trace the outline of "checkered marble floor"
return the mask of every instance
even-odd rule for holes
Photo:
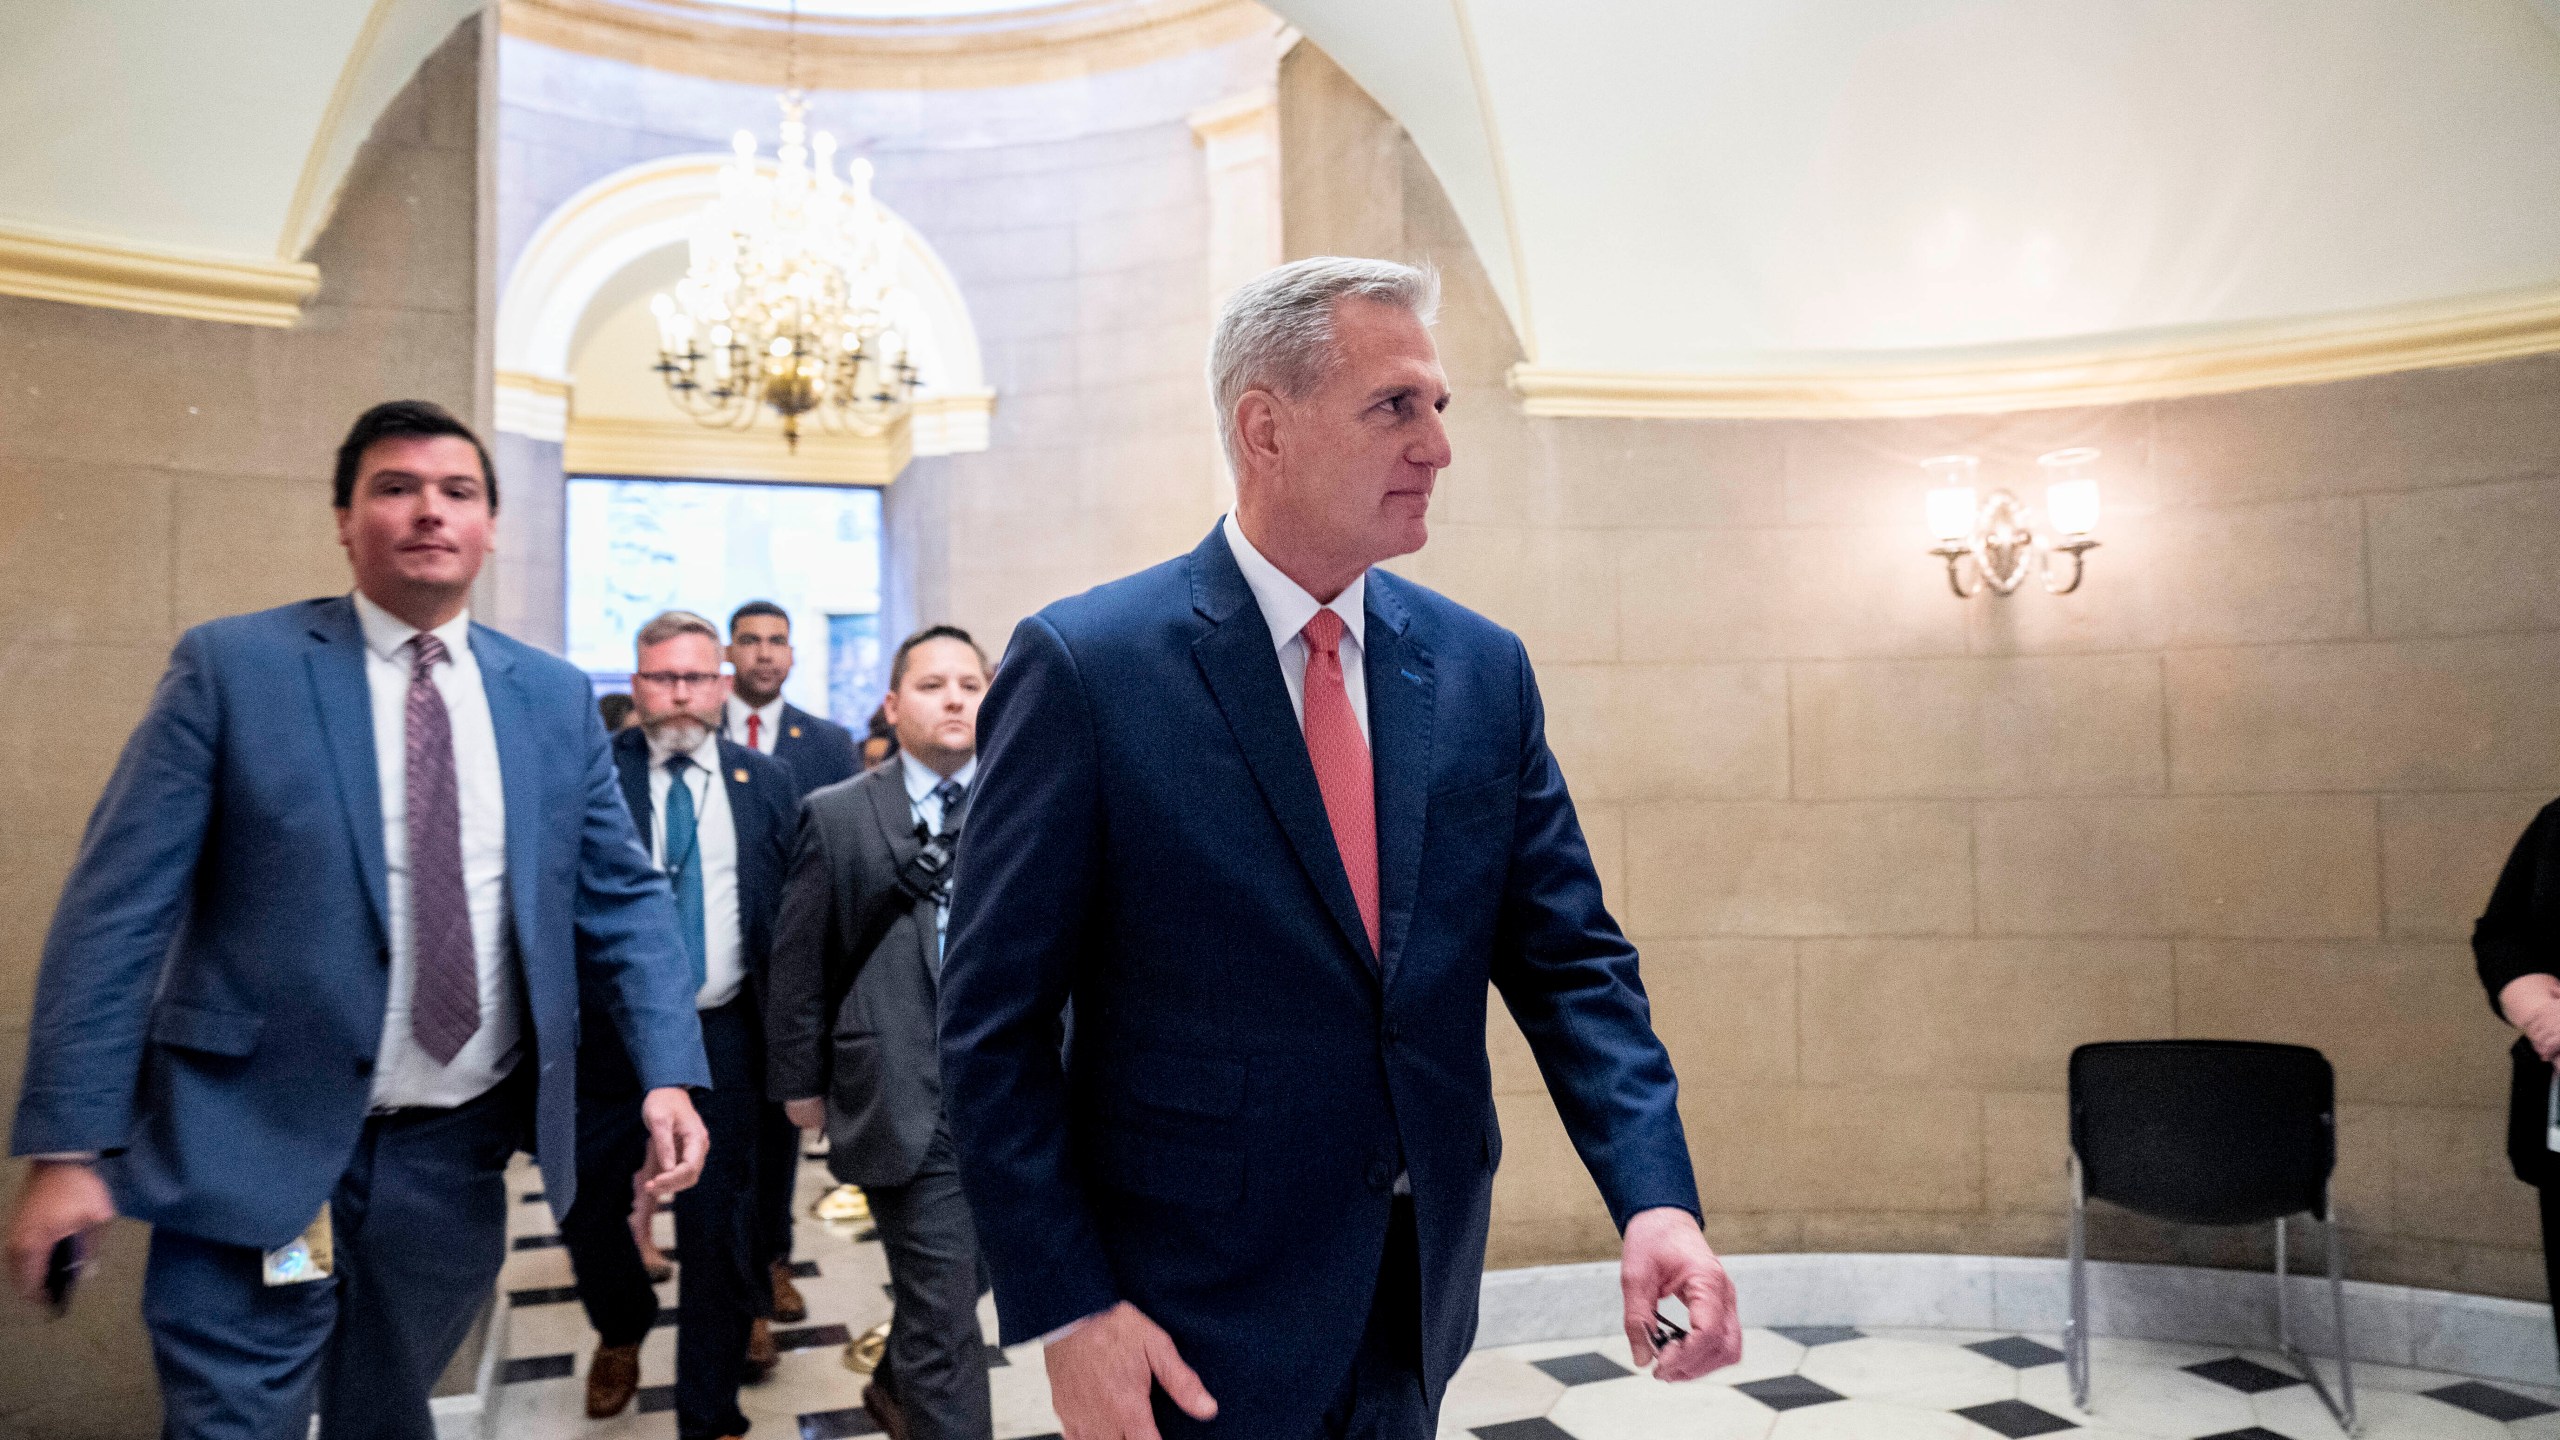
[[[2103,1338],[2093,1345],[2093,1414],[2072,1407],[2055,1335],[1785,1326],[1748,1331],[1743,1362],[1700,1382],[1673,1387],[1635,1372],[1622,1336],[1485,1349],[1468,1358],[1444,1403],[1439,1440],[2013,1440],[2048,1435],[2080,1440],[2331,1440],[2340,1433],[2308,1387],[2274,1354]],[[665,1440],[673,1435],[673,1284],[660,1287],[668,1312],[642,1349],[642,1394],[622,1417],[594,1423],[583,1417],[583,1378],[594,1347],[534,1171],[521,1164],[514,1175],[513,1245],[503,1282],[509,1301],[507,1356],[491,1435],[508,1440]],[[776,1332],[785,1352],[776,1373],[741,1396],[761,1440],[831,1440],[874,1433],[859,1401],[863,1379],[840,1363],[846,1340],[889,1316],[884,1258],[868,1226],[832,1225],[806,1217],[831,1184],[820,1161],[806,1162],[800,1175],[798,1251],[809,1320]],[[2560,1440],[2560,1391],[2380,1366],[2356,1367],[2363,1440]],[[1053,1440],[1057,1433],[1037,1344],[996,1352],[991,1378],[998,1440]],[[671,1220],[661,1215],[661,1245],[671,1243]],[[992,1306],[980,1316],[993,1336]]]
[[[661,1285],[662,1319],[642,1347],[642,1388],[632,1407],[610,1421],[589,1421],[583,1412],[584,1378],[597,1341],[574,1297],[568,1260],[530,1164],[521,1160],[511,1175],[511,1251],[500,1282],[508,1305],[506,1354],[489,1435],[499,1440],[669,1440],[676,1434],[673,1414],[675,1281]],[[834,1185],[820,1160],[808,1160],[800,1172],[796,1232],[797,1284],[810,1308],[806,1322],[776,1328],[783,1358],[771,1378],[742,1390],[741,1403],[759,1440],[833,1440],[876,1433],[859,1400],[865,1377],[843,1367],[841,1356],[849,1339],[890,1316],[885,1259],[869,1225],[830,1224],[810,1218],[810,1208]],[[1049,1408],[1045,1373],[1035,1344],[1008,1351],[989,1349],[996,1362],[990,1375],[998,1440],[1055,1440],[1059,1426]],[[657,1239],[682,1262],[673,1242],[672,1216],[660,1213]],[[993,1337],[992,1304],[982,1306],[981,1320]]]
[[[1783,1327],[1748,1331],[1742,1363],[1692,1385],[1664,1385],[1634,1372],[1624,1339],[1543,1343],[1480,1351],[1460,1370],[1443,1409],[1440,1440],[2009,1440],[2048,1435],[2076,1440],[2333,1440],[2340,1432],[2309,1387],[2277,1355],[2104,1338],[2093,1344],[2092,1414],[2071,1406],[2056,1336],[1929,1330]],[[2560,1440],[2560,1392],[2361,1364],[2355,1370],[2364,1440]]]

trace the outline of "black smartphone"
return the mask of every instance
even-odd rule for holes
[[[51,1249],[44,1281],[45,1296],[52,1313],[57,1319],[67,1314],[72,1292],[84,1260],[80,1238],[76,1236],[66,1236]]]
[[[1677,1321],[1663,1314],[1658,1308],[1653,1317],[1653,1324],[1648,1333],[1651,1344],[1657,1352],[1688,1335],[1688,1330]]]

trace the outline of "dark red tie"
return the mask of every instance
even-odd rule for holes
[[[761,750],[760,738],[761,716],[751,711],[747,718],[746,735],[746,742],[749,748]]]
[[[450,657],[436,636],[422,632],[414,638],[411,682],[406,697],[405,793],[410,903],[414,952],[411,1028],[418,1045],[440,1064],[449,1064],[482,1025],[478,968],[462,862],[456,768],[448,710],[433,680],[434,669]]]
[[[1342,863],[1374,954],[1380,953],[1379,889],[1373,772],[1370,752],[1350,705],[1339,649],[1346,627],[1338,613],[1321,608],[1300,632],[1309,650],[1304,679],[1304,735]]]

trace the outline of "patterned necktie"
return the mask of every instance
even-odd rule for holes
[[[1350,705],[1339,648],[1346,626],[1338,613],[1321,608],[1300,632],[1308,651],[1304,680],[1304,736],[1342,863],[1375,957],[1380,949],[1380,908],[1373,772],[1370,752]]]
[[[707,979],[707,943],[703,879],[701,873],[695,803],[687,778],[693,762],[687,755],[675,755],[665,762],[670,778],[667,796],[663,847],[664,867],[673,889],[681,937],[690,965],[694,993],[699,993]]]
[[[957,780],[945,779],[931,793],[940,806],[940,833],[948,835],[957,829],[961,821],[969,788]]]
[[[442,641],[423,631],[414,637],[411,678],[405,705],[405,786],[410,905],[415,956],[411,1006],[411,1033],[421,1048],[440,1065],[449,1064],[483,1024],[478,967],[462,861],[457,776],[449,713],[432,673],[450,658]]]

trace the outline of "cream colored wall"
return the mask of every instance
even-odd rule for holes
[[[1540,668],[1552,740],[1576,794],[1614,909],[1641,946],[1658,1025],[1678,1064],[1711,1238],[1728,1249],[2060,1253],[2067,1052],[2086,1040],[2187,1035],[2295,1041],[2320,1046],[2338,1066],[2343,1156],[2337,1187],[2362,1277],[2513,1295],[2543,1293],[2531,1192],[2508,1176],[2502,1152],[2506,1033],[2483,1006],[2464,941],[2507,848],[2560,773],[2560,361],[2544,360],[2103,410],[1878,422],[1529,420],[1502,381],[1520,351],[1486,276],[1412,143],[1320,51],[1302,44],[1281,66],[1287,249],[1434,259],[1448,280],[1439,340],[1453,382],[1456,463],[1441,482],[1430,547],[1398,567],[1520,631]],[[1917,458],[1962,448],[1985,456],[1986,482],[2026,485],[2037,453],[2082,442],[2103,446],[2107,518],[2081,594],[1957,602],[1924,547]],[[1605,1257],[1615,1239],[1508,1020],[1491,1036],[1508,1150],[1497,1188],[1494,1265]],[[2102,1254],[2241,1262],[2256,1250],[2231,1238],[2112,1220],[2099,1231]]]
[[[313,250],[323,283],[299,327],[274,331],[0,297],[0,680],[17,714],[0,741],[0,1027],[0,1105],[14,1108],[41,941],[88,815],[181,630],[206,619],[347,588],[347,571],[332,528],[328,485],[336,443],[359,410],[384,398],[423,397],[471,415],[479,322],[479,34],[474,21],[446,40],[383,116],[351,172],[333,221]],[[142,1233],[128,1225],[114,1235],[67,1322],[45,1323],[30,1306],[0,1303],[0,1436],[139,1437],[158,1433],[157,1404],[137,1312]],[[501,518],[502,547],[514,538],[510,505]]]

